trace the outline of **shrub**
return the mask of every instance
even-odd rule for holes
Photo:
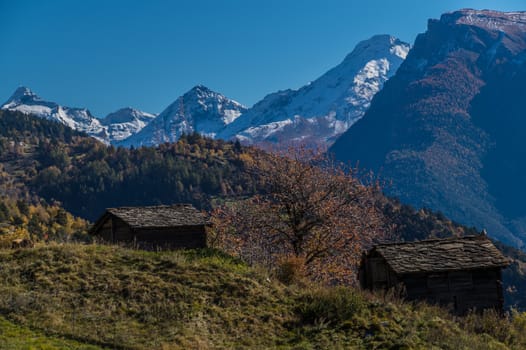
[[[277,279],[283,283],[288,285],[301,282],[305,280],[306,274],[305,263],[303,258],[292,256],[288,256],[280,260],[276,269],[276,275]]]
[[[305,324],[313,324],[326,323],[332,325],[342,324],[346,321],[351,320],[355,314],[359,313],[365,308],[367,303],[363,295],[362,295],[354,289],[346,287],[334,287],[330,288],[319,289],[305,295],[299,303],[298,312],[302,322]]]

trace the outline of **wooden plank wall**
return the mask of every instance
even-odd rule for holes
[[[166,228],[152,229],[141,229],[136,231],[136,240],[140,247],[142,244],[146,249],[147,246],[156,245],[160,247],[173,248],[202,248],[206,247],[206,232],[204,226],[189,226],[187,227]]]
[[[494,308],[498,310],[502,310],[501,286],[499,280],[499,268],[492,269],[481,269],[469,271],[458,271],[450,272],[408,275],[402,278],[406,288],[407,298],[411,300],[427,300],[428,302],[451,307],[456,312],[462,314],[466,312],[470,309],[475,309],[480,310],[488,308]]]
[[[113,216],[112,220],[113,228],[113,242],[132,242],[134,239],[134,234],[128,224],[127,224],[122,220],[117,217]]]
[[[99,235],[105,241],[111,242],[112,240],[112,224],[111,219],[109,216],[103,223],[98,230],[96,234]]]

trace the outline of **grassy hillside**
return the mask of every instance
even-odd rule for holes
[[[82,343],[74,340],[61,338],[61,337],[46,335],[41,332],[36,332],[24,327],[19,326],[5,319],[0,317],[0,349],[15,350],[59,350],[64,349],[87,350],[96,350],[103,349],[98,346]]]
[[[67,244],[63,245],[41,245],[33,249],[0,251],[0,312],[8,321],[0,320],[0,345],[6,341],[5,333],[13,332],[12,342],[22,341],[41,334],[49,335],[40,339],[51,344],[47,349],[88,349],[107,348],[130,349],[164,349],[269,348],[290,349],[341,348],[374,349],[463,349],[518,349],[526,347],[526,318],[522,316],[502,321],[490,313],[484,317],[472,316],[463,321],[457,321],[441,309],[422,305],[407,305],[388,297],[375,297],[361,293],[352,288],[323,288],[312,285],[286,286],[232,258],[221,253],[207,250],[197,251],[152,253],[108,246]],[[32,348],[21,343],[20,349]]]

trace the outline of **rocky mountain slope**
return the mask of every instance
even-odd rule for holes
[[[526,106],[526,12],[503,13],[491,11],[462,10],[445,14],[438,20],[430,20],[427,32],[418,36],[410,53],[395,75],[374,98],[365,116],[340,138],[331,149],[339,160],[359,163],[362,168],[371,169],[392,182],[389,193],[414,206],[433,208],[462,223],[487,229],[490,235],[517,246],[523,246],[526,241],[526,208],[522,200],[526,195],[526,145],[523,141],[526,130],[524,115]]]
[[[221,132],[217,136],[224,139],[237,138],[248,143],[259,143],[263,142],[282,143],[331,144],[337,136],[345,131],[362,116],[369,106],[371,99],[382,87],[385,81],[395,73],[409,51],[410,45],[388,35],[377,35],[358,44],[355,48],[340,64],[312,82],[297,90],[287,90],[269,94]]]
[[[137,133],[152,121],[156,116],[156,115],[141,111],[130,107],[126,107],[110,114],[100,121],[102,125],[106,127],[107,139],[112,143],[121,141]]]
[[[177,99],[158,116],[128,108],[124,108],[101,119],[96,118],[86,109],[63,107],[56,103],[43,100],[27,88],[21,86],[1,108],[25,113],[60,122],[76,130],[85,132],[103,142],[126,146],[157,145],[161,143],[176,141],[181,135],[196,132],[209,137],[228,139],[237,138],[244,142],[254,144],[269,143],[329,145],[363,115],[369,106],[371,99],[382,87],[385,81],[393,75],[409,51],[409,45],[389,35],[378,35],[359,43],[343,62],[319,78],[297,90],[280,91],[269,95],[249,109],[241,104],[201,85],[195,87]]]
[[[85,132],[101,140],[104,140],[104,129],[99,120],[92,115],[87,109],[66,107],[60,105],[54,102],[50,102],[42,99],[27,87],[19,87],[8,100],[0,108],[6,110],[22,112],[22,113],[35,115],[42,118],[59,122],[75,130]]]
[[[15,111],[21,112],[25,114],[31,114],[46,119],[59,122],[75,130],[83,132],[105,143],[112,143],[123,139],[137,132],[141,129],[153,119],[155,115],[129,108],[123,108],[116,112],[112,113],[103,119],[99,119],[92,115],[88,109],[82,108],[75,108],[62,106],[54,102],[44,100],[26,87],[19,87],[9,99],[0,108],[4,110]]]
[[[202,85],[198,85],[190,90],[170,105],[157,117],[147,126],[139,132],[116,144],[127,146],[157,145],[166,142],[173,142],[178,140],[182,134],[189,134],[195,131],[205,136],[214,137],[227,125],[231,123],[248,109],[236,101],[227,98],[223,95],[213,91]]]

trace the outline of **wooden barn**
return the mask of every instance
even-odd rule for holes
[[[359,273],[359,277],[362,288],[372,290],[386,290],[392,288],[396,288],[403,293],[404,297],[409,300],[424,300],[431,303],[450,307],[452,312],[459,314],[465,314],[468,310],[473,309],[478,311],[491,308],[501,312],[503,308],[502,276],[501,269],[509,265],[508,261],[485,235],[459,237],[457,238],[437,239],[405,243],[383,244],[374,247],[363,255]]]
[[[105,242],[116,243],[132,243],[143,249],[154,249],[201,248],[206,247],[206,240],[205,219],[202,213],[192,206],[187,204],[173,205],[108,208],[103,215],[99,218],[91,229],[90,234],[102,238]]]

